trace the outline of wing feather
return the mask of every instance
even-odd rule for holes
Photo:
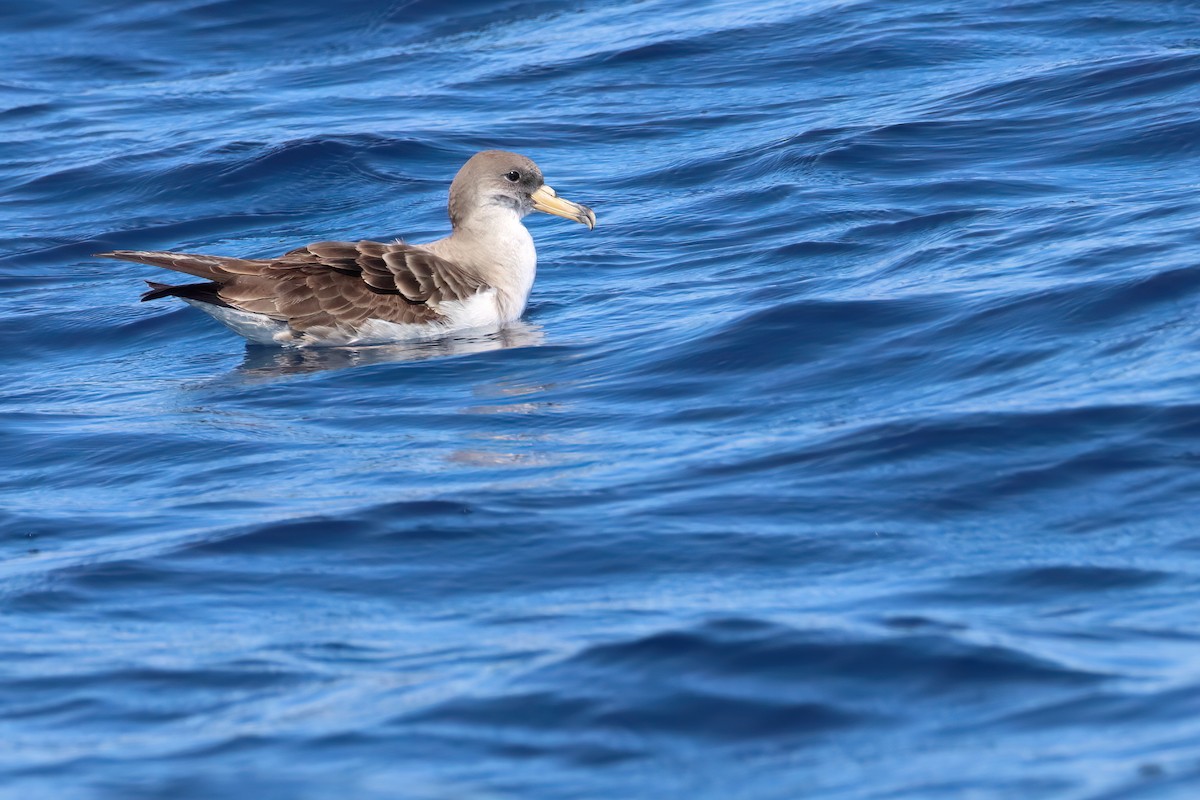
[[[487,283],[471,271],[415,246],[400,243],[356,242],[318,242],[291,251],[273,260],[257,260],[255,270],[235,275],[221,287],[220,298],[233,307],[287,321],[293,329],[301,332],[315,328],[354,328],[369,319],[412,324],[435,322],[444,317],[437,307],[444,302],[466,299],[488,288]]]
[[[447,302],[466,299],[490,288],[486,282],[472,271],[415,245],[365,241],[353,242],[322,241],[294,249],[275,259],[249,259],[158,251],[115,251],[98,255],[149,264],[198,276],[213,281],[212,301],[286,322],[299,333],[314,328],[353,328],[370,319],[413,324],[435,322],[444,318],[438,306]],[[153,289],[145,299],[165,294]]]

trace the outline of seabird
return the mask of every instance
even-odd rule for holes
[[[558,197],[532,159],[511,152],[491,150],[477,153],[459,170],[450,187],[448,207],[453,233],[428,244],[323,241],[299,248],[272,259],[253,259],[160,251],[116,250],[95,255],[147,264],[197,276],[207,282],[171,285],[149,281],[142,301],[175,296],[202,310],[252,342],[288,346],[374,344],[433,336],[457,330],[499,326],[521,317],[536,274],[536,254],[533,239],[520,220],[533,210],[564,217],[594,228],[596,219],[590,208]]]

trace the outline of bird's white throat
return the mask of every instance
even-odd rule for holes
[[[474,209],[471,215],[461,220],[450,236],[423,246],[441,257],[471,269],[496,290],[495,299],[501,321],[511,321],[521,317],[536,276],[537,256],[532,237],[522,222],[522,217],[513,207],[497,204],[487,204]]]

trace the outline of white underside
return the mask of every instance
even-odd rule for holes
[[[288,347],[341,346],[386,344],[437,337],[457,331],[493,327],[512,321],[501,314],[492,289],[465,300],[442,303],[437,310],[446,318],[441,322],[418,324],[400,324],[371,318],[353,330],[343,327],[315,328],[302,333],[294,332],[287,323],[262,315],[184,298],[185,302],[203,311],[252,343]]]

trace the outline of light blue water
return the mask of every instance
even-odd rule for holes
[[[642,2],[372,3],[62,1],[0,5],[0,443],[0,627],[0,790],[10,797],[1193,798],[1200,781],[1200,421],[1197,313],[1200,291],[1200,7],[1196,2]],[[252,347],[184,305],[136,301],[153,268],[90,258],[117,246],[267,256],[318,239],[442,236],[448,180],[471,153],[494,146],[530,154],[560,192],[597,210],[596,232],[549,217],[530,218],[541,267],[526,321],[501,335],[389,348],[295,353]]]

